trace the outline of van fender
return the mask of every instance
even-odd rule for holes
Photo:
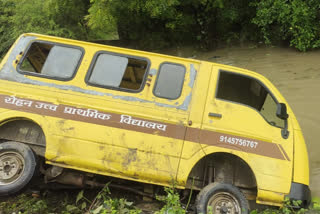
[[[48,122],[46,118],[42,116],[38,115],[34,115],[28,114],[28,116],[22,112],[16,112],[12,113],[12,111],[8,111],[0,114],[0,142],[7,141],[14,141],[24,143],[29,145],[34,151],[38,155],[43,157],[45,156],[46,142],[46,133],[48,133]]]
[[[222,148],[217,148],[210,146],[206,146],[208,147],[204,147],[202,151],[195,154],[194,156],[187,160],[181,160],[181,163],[179,167],[179,171],[178,178],[182,180],[185,188],[190,189],[195,189],[200,190],[207,185],[214,182],[225,183],[229,183],[240,188],[246,189],[245,195],[251,200],[255,200],[257,195],[257,185],[258,181],[254,171],[247,161],[248,158],[246,153],[242,154],[238,154],[226,149]],[[181,179],[182,175],[185,176]]]
[[[217,154],[220,153],[224,153],[232,155],[240,159],[248,165],[253,172],[256,170],[253,168],[248,160],[248,154],[241,152],[234,151],[230,152],[230,150],[223,148],[204,145],[201,146],[203,146],[201,150],[197,151],[193,156],[188,159],[181,159],[181,160],[178,171],[178,181],[181,181],[184,186],[185,186],[187,180],[192,170],[196,165],[201,160],[211,155]],[[257,181],[258,185],[259,181]]]

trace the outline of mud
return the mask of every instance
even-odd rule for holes
[[[293,110],[301,126],[308,148],[310,164],[311,188],[313,196],[320,196],[320,129],[319,131],[320,123],[320,50],[302,53],[290,48],[268,47],[261,47],[246,45],[245,46],[220,49],[211,52],[201,53],[197,52],[190,48],[171,50],[167,53],[184,57],[190,57],[245,68],[259,73],[267,77],[281,92]]]

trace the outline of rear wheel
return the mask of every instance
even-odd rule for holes
[[[245,197],[240,190],[236,187],[230,184],[220,183],[212,183],[202,189],[197,197],[196,205],[197,209],[197,213],[208,214],[214,213],[215,214],[249,214],[249,208],[248,203]]]
[[[29,183],[33,176],[35,172],[36,166],[36,157],[30,147],[22,143],[14,142],[7,142],[0,144],[0,196],[10,195],[16,193],[25,187]]]

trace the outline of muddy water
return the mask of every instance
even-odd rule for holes
[[[309,154],[312,195],[320,197],[320,51],[316,51],[305,53],[301,53],[289,48],[265,47],[261,48],[251,47],[249,45],[244,47],[238,47],[219,49],[215,51],[204,53],[195,52],[191,49],[171,51],[171,54],[179,55],[185,57],[189,57],[231,65],[248,69],[259,73],[267,77],[277,87],[287,100],[294,112],[302,128],[307,145]]]

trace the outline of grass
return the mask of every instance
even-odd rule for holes
[[[15,197],[11,197],[0,203],[0,214],[63,214],[139,214],[144,212],[137,208],[132,201],[122,197],[119,198],[112,196],[107,183],[107,185],[99,192],[95,192],[93,195],[82,190],[80,192],[75,190],[69,191],[59,191],[54,192],[46,191],[40,195],[34,194],[22,194]],[[162,208],[153,212],[156,214],[186,214],[188,209],[189,203],[185,206],[180,203],[180,196],[174,188],[165,188],[165,195],[157,196],[157,200],[163,204]],[[261,211],[254,210],[249,214],[307,214],[320,213],[320,198],[314,198],[309,209],[294,209],[292,205],[297,206],[301,202],[297,201],[291,202],[289,200],[285,200],[283,207],[278,209],[268,209]]]
[[[91,214],[137,214],[141,213],[141,210],[135,207],[133,203],[124,198],[113,198],[107,185],[93,197],[89,194],[85,194],[84,190],[78,191],[54,191],[56,192],[48,191],[38,195],[28,193],[19,195],[15,197],[11,197],[5,201],[0,203],[0,214],[39,214],[84,214],[82,213]]]

